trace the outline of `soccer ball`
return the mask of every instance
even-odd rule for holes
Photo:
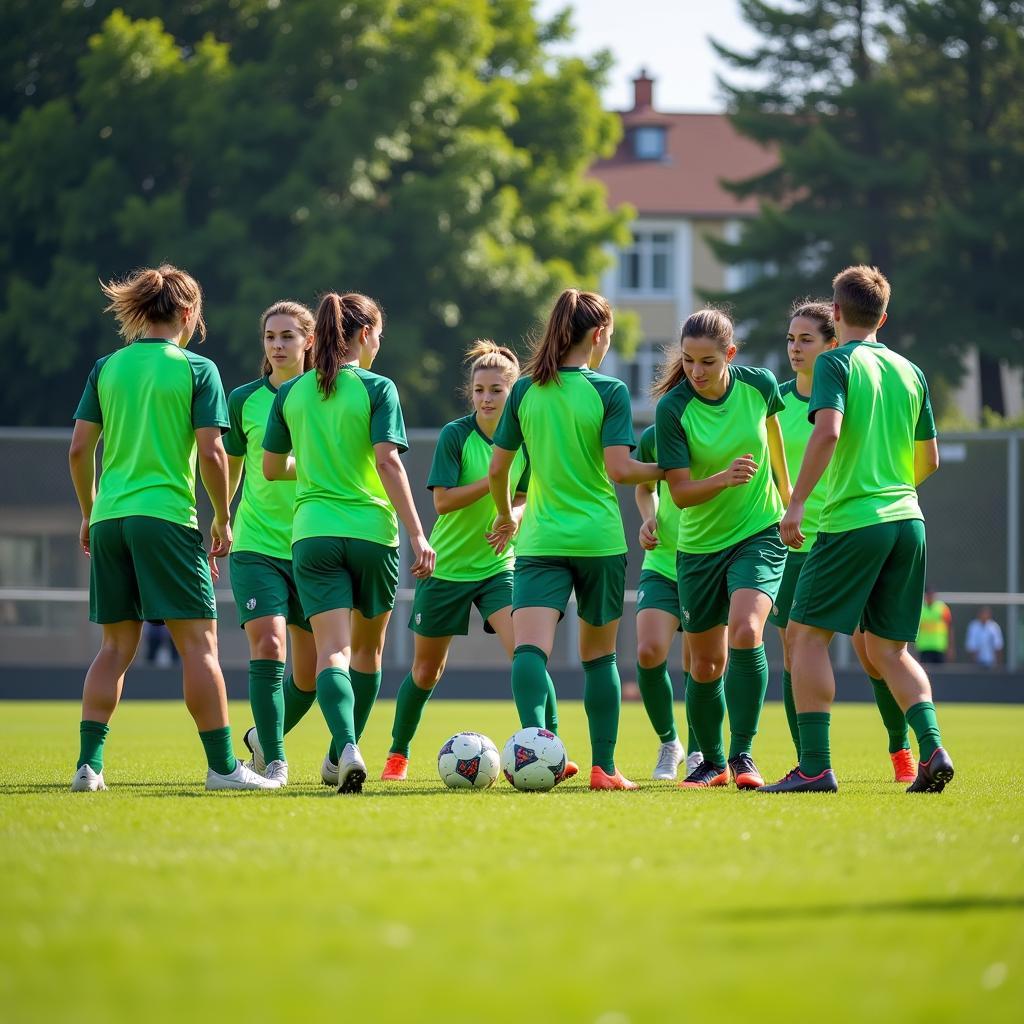
[[[566,752],[561,740],[553,733],[543,728],[531,727],[516,732],[507,742],[502,755],[501,766],[506,780],[519,791],[546,791],[552,789],[560,779],[566,765]]]
[[[498,776],[500,768],[498,751],[495,745],[487,736],[474,732],[461,732],[451,737],[440,749],[438,757],[438,770],[441,780],[450,788],[456,789],[465,788],[487,789],[493,784]]]

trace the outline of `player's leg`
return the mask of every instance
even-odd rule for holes
[[[674,716],[672,684],[668,668],[668,655],[679,626],[678,617],[657,607],[647,606],[638,610],[636,618],[637,642],[637,680],[646,713],[660,741],[660,745],[652,778],[663,780],[675,779],[679,764],[685,756],[685,750],[678,737]],[[649,592],[645,589],[645,600]]]
[[[729,775],[723,739],[723,730],[726,708],[723,679],[728,659],[727,627],[723,622],[694,633],[687,631],[686,640],[689,659],[689,670],[685,697],[687,718],[694,731],[703,760],[693,768],[680,784],[680,788],[703,788],[728,785]],[[705,620],[697,619],[699,625]]]
[[[791,736],[799,759],[799,736],[792,690],[791,658],[786,639],[786,628],[788,624],[797,583],[807,556],[805,552],[788,551],[784,572],[768,622],[778,628],[780,640],[782,645],[784,665],[782,679],[783,703]]]
[[[267,615],[247,620],[243,626],[249,645],[248,692],[255,725],[242,738],[253,756],[253,769],[266,776],[268,766],[273,765],[272,776],[283,784],[287,782],[287,771],[283,740],[284,704],[283,686],[287,645],[287,626],[285,615]]]
[[[688,776],[703,763],[703,756],[691,722],[685,711],[685,698],[690,676],[690,655],[688,638],[686,632],[681,632],[681,661],[684,683],[683,688],[684,714],[686,718],[687,726],[686,763],[686,776]]]
[[[367,617],[355,608],[352,615],[352,650],[350,671],[355,700],[354,715],[357,740],[362,735],[380,689],[383,653],[387,629],[391,614],[390,610],[383,611],[372,617]]]
[[[783,652],[784,667],[782,681],[783,701],[787,722],[799,763],[799,732],[796,715],[796,709],[793,696],[792,671],[792,656],[788,638],[788,630],[784,627],[778,627],[778,633]]]

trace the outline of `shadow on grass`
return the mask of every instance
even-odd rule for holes
[[[710,923],[765,922],[815,920],[897,914],[941,914],[980,911],[1017,911],[1024,908],[1024,895],[1003,896],[971,896],[884,901],[875,903],[831,904],[819,904],[803,906],[731,908],[710,913],[707,918]]]

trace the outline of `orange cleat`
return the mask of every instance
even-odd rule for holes
[[[917,768],[914,757],[910,749],[904,748],[890,754],[894,772],[894,781],[898,783],[908,783],[916,780]]]
[[[388,757],[383,771],[381,777],[381,781],[406,781],[409,762],[408,757],[397,753],[391,753]]]
[[[694,789],[727,786],[730,780],[730,771],[727,766],[721,768],[704,761],[693,770],[682,782],[678,783],[678,788]]]
[[[590,790],[635,790],[639,788],[637,784],[627,779],[617,770],[614,775],[608,775],[601,767],[594,765],[591,770],[590,785]]]
[[[558,782],[563,782],[577,775],[579,771],[579,766],[574,762],[567,760],[561,776]]]

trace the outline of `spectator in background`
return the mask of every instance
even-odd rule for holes
[[[940,664],[955,660],[955,645],[950,608],[945,603],[937,599],[934,589],[929,586],[925,589],[920,626],[916,644],[922,663]]]
[[[1000,626],[992,617],[991,607],[985,606],[979,610],[976,618],[969,623],[966,640],[966,649],[973,657],[975,663],[989,669],[1000,663],[1004,642]]]

